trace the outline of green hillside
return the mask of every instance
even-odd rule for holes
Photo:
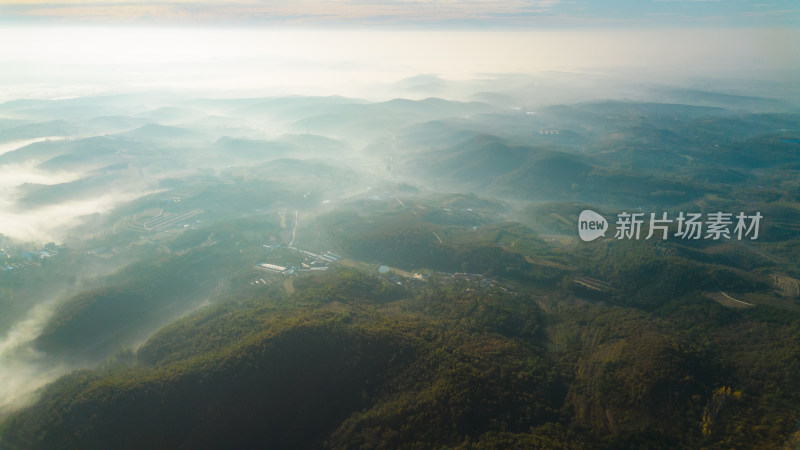
[[[424,446],[495,448],[541,446],[561,448],[675,447],[777,445],[791,432],[796,412],[789,406],[800,398],[798,372],[792,369],[800,315],[763,307],[736,313],[699,296],[676,297],[652,312],[596,305],[545,312],[537,296],[522,292],[511,293],[458,280],[442,280],[418,291],[396,290],[386,281],[352,270],[340,270],[304,281],[291,296],[276,290],[233,300],[178,321],[160,331],[136,352],[121,352],[102,369],[76,372],[47,387],[36,404],[10,417],[2,431],[4,448],[74,448],[209,447],[248,448],[253,446],[349,448],[354,445],[381,448]],[[731,390],[721,406],[719,388]],[[747,434],[733,432],[742,427],[753,431]]]
[[[0,173],[0,449],[224,448],[333,449],[701,449],[798,448],[800,407],[800,115],[772,99],[673,89],[669,97],[681,102],[609,100],[547,106],[490,90],[476,96],[492,104],[439,99],[371,101],[339,97],[295,97],[188,99],[154,95],[17,101],[0,104],[0,130],[15,139],[64,132],[68,140],[9,145],[3,133]],[[606,234],[588,242],[580,238],[580,215],[589,209],[609,222]],[[406,79],[405,89],[437,92],[453,86],[436,75]],[[704,226],[698,240],[679,233],[679,214],[699,214]],[[712,239],[713,213],[730,213],[729,236]],[[625,237],[622,213],[642,214],[641,236]],[[761,221],[739,239],[735,227],[738,214]],[[650,237],[650,216],[675,219]]]

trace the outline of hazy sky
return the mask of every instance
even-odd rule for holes
[[[495,1],[442,0],[366,1],[362,0],[298,1],[240,0],[221,2],[198,1],[62,0],[0,0],[0,101],[23,97],[52,98],[130,90],[165,89],[238,95],[287,94],[333,94],[358,95],[366,85],[389,83],[418,74],[434,74],[450,80],[484,78],[504,73],[526,74],[553,71],[601,74],[623,73],[654,80],[676,77],[732,77],[745,79],[775,74],[788,80],[800,73],[800,59],[796,48],[800,38],[800,3],[796,0],[767,0],[760,2],[739,0]]]
[[[112,21],[177,23],[315,25],[362,25],[523,27],[572,26],[697,26],[797,26],[800,16],[800,4],[795,0],[619,0],[607,1],[585,0],[482,1],[478,0],[403,0],[399,1],[321,0],[278,1],[264,0],[197,1],[189,0],[147,1],[115,0],[60,0],[13,0],[1,2],[0,13],[4,21],[53,22],[95,21],[104,22]]]

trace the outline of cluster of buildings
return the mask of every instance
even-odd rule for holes
[[[329,251],[319,254],[299,249],[289,246],[288,248],[296,252],[303,254],[307,256],[306,260],[298,265],[288,267],[265,262],[257,264],[254,268],[260,270],[277,274],[290,274],[309,272],[318,272],[328,270],[327,264],[340,260],[342,257]]]
[[[502,284],[495,279],[478,273],[473,273],[457,272],[453,273],[441,272],[437,272],[438,278],[440,282],[469,282],[482,287],[489,287],[496,288],[508,294],[516,295],[518,293],[511,290],[506,286]],[[472,291],[472,288],[467,288],[466,291]]]
[[[335,254],[329,251],[322,254],[317,254],[295,248],[296,247],[289,246],[288,248],[295,251],[306,255],[310,257],[315,261],[322,261],[327,263],[336,261],[342,259],[342,257]]]

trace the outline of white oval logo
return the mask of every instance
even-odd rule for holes
[[[605,218],[596,212],[589,210],[584,210],[579,214],[578,227],[579,237],[584,241],[592,241],[602,236],[605,236],[605,233],[608,228],[608,224]]]

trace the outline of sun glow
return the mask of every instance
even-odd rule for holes
[[[735,73],[757,69],[798,69],[788,47],[779,43],[799,33],[786,31],[791,36],[729,30],[682,31],[669,30],[600,32],[590,31],[346,31],[290,29],[160,28],[86,26],[82,27],[10,27],[0,30],[0,41],[18,43],[0,47],[0,100],[24,97],[48,98],[108,92],[167,89],[195,93],[259,93],[319,95],[364,95],[365,87],[395,81],[425,72],[456,81],[502,73],[579,72],[602,72],[647,69],[652,76],[665,76],[664,68],[684,67],[695,75]]]

